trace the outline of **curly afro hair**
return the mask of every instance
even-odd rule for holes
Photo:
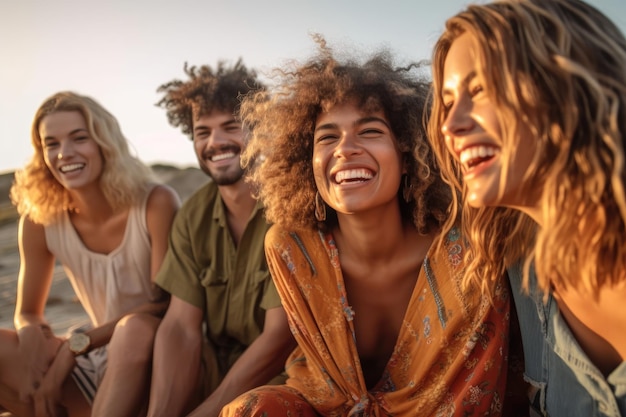
[[[256,71],[247,68],[240,58],[234,65],[229,67],[225,61],[219,61],[215,69],[205,65],[199,67],[184,65],[184,72],[189,78],[188,82],[176,79],[159,86],[156,92],[164,94],[163,98],[155,105],[166,109],[168,121],[173,127],[180,127],[183,133],[193,139],[193,120],[199,116],[208,114],[215,110],[236,113],[238,110],[241,98],[251,92],[265,89],[264,85],[258,80]]]
[[[438,227],[447,217],[447,208],[450,202],[450,189],[442,180],[426,135],[424,118],[428,113],[428,96],[430,83],[421,73],[422,66],[416,62],[402,68],[394,65],[391,54],[386,49],[373,54],[363,62],[353,58],[341,59],[335,56],[322,37],[318,35],[315,39],[319,46],[319,53],[303,64],[295,62],[275,72],[278,83],[271,90],[248,95],[243,101],[240,113],[244,122],[251,130],[251,137],[241,160],[248,170],[248,180],[255,185],[259,196],[265,205],[267,219],[288,229],[312,228],[332,229],[336,223],[336,214],[330,207],[326,207],[328,216],[325,222],[317,222],[314,214],[316,189],[312,163],[314,128],[317,115],[338,103],[354,99],[360,108],[367,110],[382,110],[390,122],[402,154],[412,197],[407,204],[402,197],[402,187],[398,192],[404,219],[413,222],[419,231],[425,233]]]

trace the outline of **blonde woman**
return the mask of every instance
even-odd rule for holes
[[[130,154],[128,145],[115,118],[97,102],[88,97],[69,92],[60,92],[45,100],[36,112],[30,133],[35,154],[25,168],[17,172],[11,195],[20,213],[19,232],[20,265],[14,330],[0,328],[0,404],[17,416],[85,416],[94,415],[137,416],[143,406],[147,393],[153,334],[133,334],[133,321],[149,322],[155,330],[166,303],[152,280],[166,252],[169,229],[180,201],[172,189],[154,182],[150,169]],[[89,330],[66,337],[53,334],[44,314],[56,260],[62,264],[82,305],[92,321]]]
[[[436,44],[433,57],[434,103],[429,130],[445,176],[463,195],[463,204],[456,200],[452,213],[462,211],[472,250],[467,280],[481,282],[484,276],[509,270],[522,332],[526,364],[526,378],[532,385],[530,396],[535,413],[554,416],[626,416],[626,192],[625,140],[626,130],[626,39],[612,21],[593,7],[580,0],[511,0],[471,6],[446,22],[446,29]]]

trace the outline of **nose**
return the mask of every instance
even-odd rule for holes
[[[461,98],[453,104],[451,108],[449,109],[441,127],[441,131],[446,138],[452,138],[455,136],[461,136],[472,130],[475,122],[471,116],[471,102],[465,98]]]
[[[223,130],[219,129],[213,129],[209,135],[207,136],[204,148],[207,150],[212,149],[218,149],[228,142],[226,139],[226,135]]]
[[[57,159],[61,160],[61,159],[65,160],[69,158],[74,155],[74,147],[72,141],[60,141],[60,143],[58,149]]]
[[[197,153],[202,154],[209,151],[216,146],[219,141],[218,135],[214,129],[208,133],[200,135],[194,136],[194,146]]]
[[[333,155],[336,157],[345,157],[356,154],[360,153],[361,147],[359,146],[357,136],[348,132],[344,132],[341,137],[336,146]]]

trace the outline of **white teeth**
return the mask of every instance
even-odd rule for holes
[[[81,169],[84,167],[84,164],[68,164],[70,165],[65,165],[59,168],[61,172],[65,173],[76,170]]]
[[[230,152],[226,153],[220,154],[219,155],[215,155],[210,158],[211,161],[215,162],[230,158],[234,157],[236,153]]]
[[[496,151],[495,147],[481,145],[479,146],[473,146],[465,149],[460,153],[459,157],[461,164],[466,164],[470,161],[477,158],[483,158],[495,155]]]
[[[373,175],[369,170],[363,169],[354,169],[350,170],[346,170],[340,171],[335,174],[335,181],[338,183],[342,183],[343,181],[356,179],[363,180],[372,179]]]

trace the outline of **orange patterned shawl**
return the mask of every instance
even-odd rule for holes
[[[288,386],[268,388],[266,394],[283,397],[281,413],[285,412],[284,407],[296,407],[298,401],[289,401],[288,397],[293,395],[314,408],[316,413],[326,416],[424,416],[501,415],[504,397],[507,373],[510,295],[505,276],[492,282],[493,303],[478,291],[462,290],[461,285],[463,270],[463,247],[458,227],[449,233],[440,251],[433,245],[424,261],[393,352],[382,378],[374,388],[368,391],[362,376],[352,320],[354,314],[347,300],[337,249],[331,235],[317,231],[290,233],[274,225],[266,235],[266,251],[269,266],[299,346],[287,361]],[[275,415],[259,401],[265,387],[241,397],[225,409],[224,415]],[[312,415],[293,409],[290,415]]]

